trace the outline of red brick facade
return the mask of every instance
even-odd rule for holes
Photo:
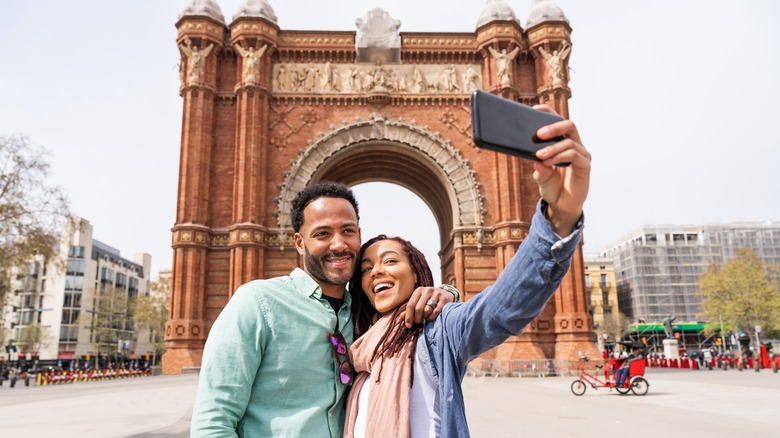
[[[430,205],[442,230],[442,279],[453,284],[470,298],[495,280],[526,234],[538,198],[529,161],[476,149],[471,138],[468,80],[476,75],[476,87],[526,103],[546,102],[568,117],[568,73],[564,71],[563,84],[553,85],[538,47],[551,51],[570,43],[571,30],[566,22],[544,22],[525,31],[514,21],[493,21],[470,33],[402,33],[401,65],[356,64],[355,32],[284,31],[263,18],[240,18],[227,27],[206,17],[185,17],[178,22],[178,44],[186,42],[206,53],[201,71],[190,74],[192,57],[183,52],[182,88],[183,114],[178,204],[173,235],[174,260],[170,319],[165,330],[168,350],[163,357],[164,373],[180,373],[183,368],[198,367],[209,328],[236,288],[248,280],[284,275],[299,264],[288,216],[289,200],[306,184],[326,178],[351,185],[369,181],[393,182],[414,191]],[[492,351],[484,357],[576,359],[577,350],[595,349],[585,291],[582,254],[579,250],[564,283],[538,319],[524,333]],[[490,46],[496,50],[520,48],[511,64],[511,85],[502,87]],[[235,47],[264,47],[255,79],[246,82],[245,59]],[[363,82],[345,79],[356,65]],[[414,80],[418,69],[427,75],[425,82]],[[317,71],[317,79],[303,77]]]

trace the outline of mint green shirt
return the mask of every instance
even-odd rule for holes
[[[297,268],[288,276],[253,281],[240,287],[219,315],[211,329],[204,350],[198,390],[191,426],[191,437],[229,436],[258,437],[341,437],[343,428],[345,391],[347,387],[338,381],[338,365],[327,335],[334,332],[337,321],[336,313],[322,296],[321,288],[308,274]],[[347,292],[338,314],[339,329],[349,344],[354,340],[354,326],[350,313],[351,297]]]

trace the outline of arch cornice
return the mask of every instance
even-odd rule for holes
[[[307,147],[300,150],[297,159],[292,160],[290,169],[284,174],[284,180],[280,187],[280,194],[276,199],[277,207],[275,213],[280,235],[292,231],[289,209],[294,197],[313,180],[319,168],[333,155],[358,145],[373,142],[383,142],[402,145],[412,148],[416,153],[425,155],[435,166],[448,187],[454,208],[453,224],[446,224],[453,229],[463,228],[481,230],[485,211],[483,206],[484,198],[479,184],[476,180],[474,171],[470,169],[468,162],[452,144],[437,132],[433,132],[426,126],[420,126],[413,120],[408,122],[402,118],[392,119],[387,116],[374,113],[365,119],[357,118],[333,127],[309,141]]]

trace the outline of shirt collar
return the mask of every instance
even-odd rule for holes
[[[300,268],[296,268],[291,272],[290,276],[297,290],[309,297],[313,296],[317,299],[322,299],[322,290],[318,283],[308,274]],[[347,306],[351,306],[351,295],[347,292],[345,287],[345,291],[343,301]]]

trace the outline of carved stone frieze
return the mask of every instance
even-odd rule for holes
[[[404,37],[403,42],[405,47],[412,46],[457,46],[472,47],[476,45],[476,40],[473,38],[459,37],[461,38],[427,38],[416,36],[412,36],[408,37]]]
[[[456,64],[428,65],[364,64],[337,64],[327,63],[283,63],[274,65],[273,76],[273,92],[278,93],[359,93],[382,92],[405,94],[413,94],[468,93],[482,87],[481,66]]]
[[[212,234],[210,240],[209,245],[212,247],[228,247],[229,238],[229,234]]]

